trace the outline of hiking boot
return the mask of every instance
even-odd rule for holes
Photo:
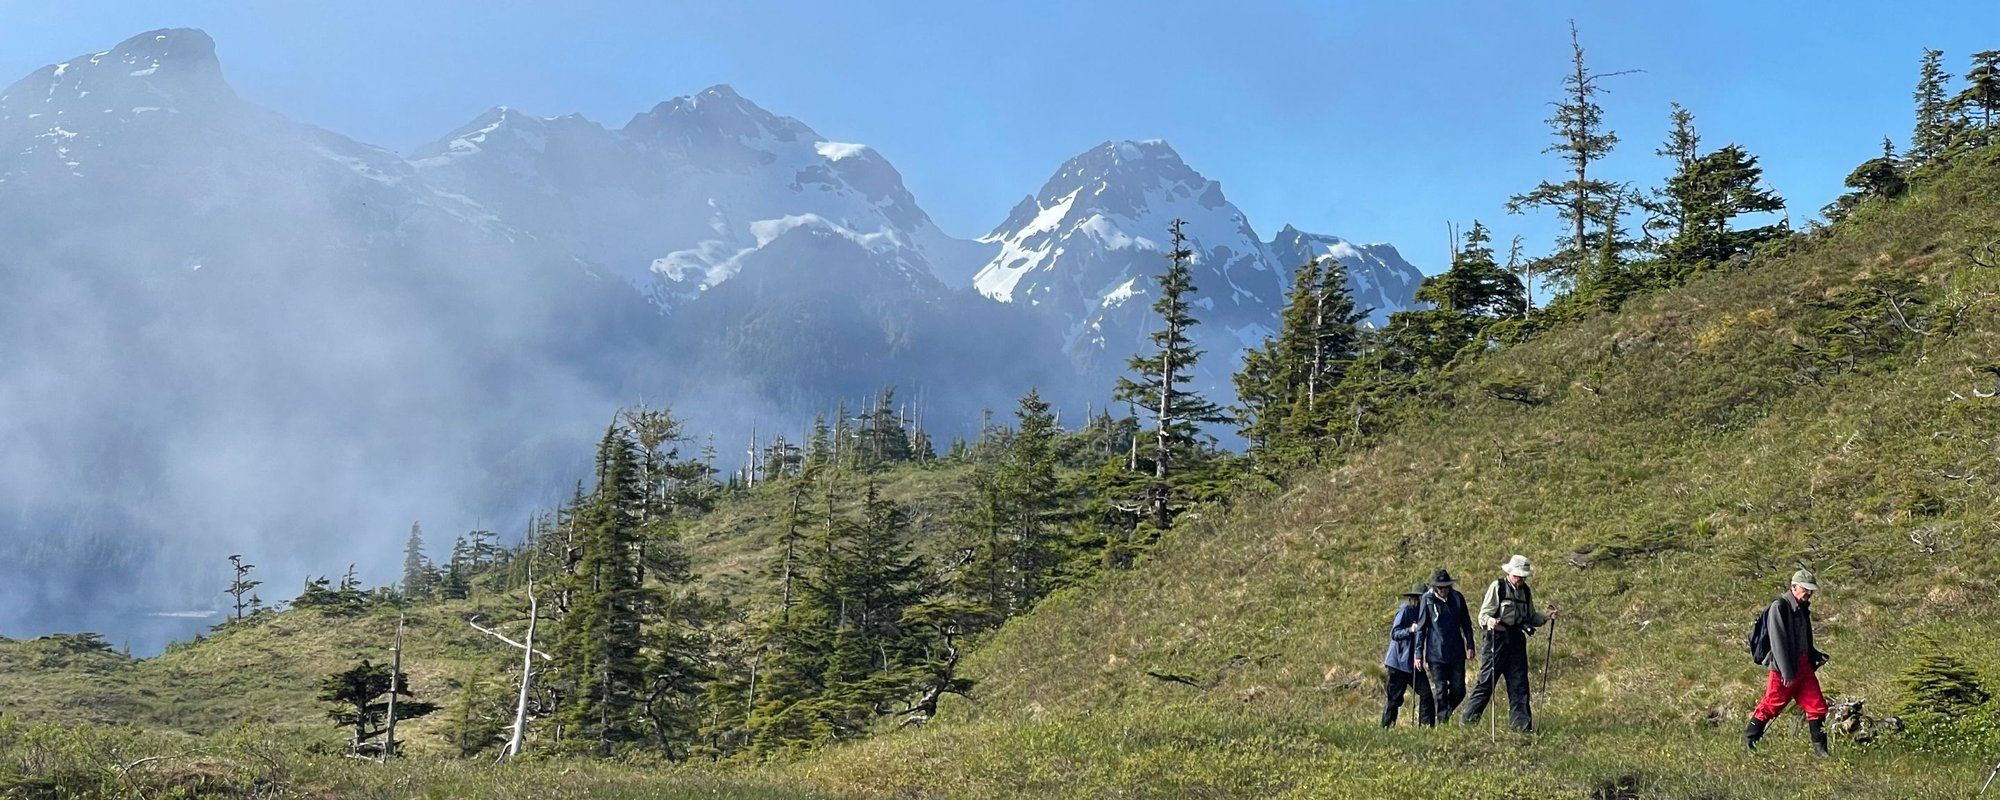
[[[1752,717],[1749,722],[1744,734],[1744,743],[1747,751],[1754,751],[1758,741],[1763,737],[1767,721]]]
[[[1816,757],[1825,758],[1830,757],[1827,734],[1825,730],[1823,720],[1809,720],[1809,732]]]

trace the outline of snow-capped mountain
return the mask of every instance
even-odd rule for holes
[[[1145,350],[1157,275],[1163,270],[1170,221],[1180,218],[1192,257],[1199,325],[1193,336],[1207,354],[1195,383],[1216,400],[1234,396],[1228,377],[1240,363],[1241,353],[1272,334],[1293,270],[1317,256],[1332,255],[1345,266],[1359,303],[1376,309],[1376,320],[1409,306],[1421,274],[1387,245],[1354,246],[1337,237],[1302,233],[1288,225],[1274,242],[1261,241],[1243,212],[1225,198],[1221,185],[1198,174],[1164,141],[1106,142],[1067,161],[1036,194],[1021,201],[1003,223],[980,239],[998,251],[975,276],[975,286],[986,296],[1042,315],[1061,327],[1068,354],[1102,384],[1122,370],[1126,357]]]
[[[898,250],[894,262],[960,286],[981,258],[979,245],[944,235],[917,204],[893,166],[869,146],[829,140],[795,119],[774,115],[722,85],[670,100],[632,118],[622,129],[609,130],[580,116],[539,117],[497,107],[414,155],[412,163],[428,178],[492,209],[509,223],[561,245],[630,282],[663,308],[671,309],[732,278],[747,254],[769,243],[774,232],[805,223],[837,229],[873,251]]]
[[[578,115],[543,117],[498,107],[408,157],[286,118],[236,96],[204,32],[159,30],[37,70],[0,92],[0,463],[0,542],[18,557],[0,563],[0,633],[83,627],[140,637],[131,617],[160,603],[211,603],[217,558],[242,551],[275,581],[356,561],[368,575],[392,569],[410,520],[506,519],[564,496],[612,409],[639,401],[663,403],[719,435],[797,422],[841,399],[857,400],[888,385],[918,399],[935,435],[962,432],[1032,387],[1063,408],[1097,402],[1145,333],[1168,220],[1182,217],[1193,240],[1206,360],[1200,385],[1224,401],[1238,352],[1270,331],[1296,255],[1326,253],[1344,259],[1364,300],[1386,308],[1407,301],[1408,266],[1390,249],[1290,231],[1267,245],[1233,205],[1162,142],[1110,143],[1077,157],[979,242],[941,232],[882,155],[761,109],[723,85],[659,104],[614,131]]]
[[[1349,290],[1358,308],[1370,310],[1368,322],[1378,326],[1384,324],[1391,313],[1411,307],[1415,293],[1423,277],[1422,272],[1405,260],[1392,244],[1355,244],[1336,236],[1306,233],[1287,224],[1268,245],[1277,262],[1291,270],[1321,258],[1332,257],[1344,267]]]

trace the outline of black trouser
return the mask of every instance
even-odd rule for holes
[[[1438,663],[1426,662],[1426,673],[1429,677],[1436,700],[1436,719],[1449,720],[1466,694],[1465,675],[1465,665],[1463,661],[1452,663]]]
[[[1427,680],[1412,677],[1412,672],[1390,668],[1384,668],[1387,674],[1385,703],[1381,723],[1382,727],[1390,727],[1395,723],[1407,689],[1414,689],[1418,699],[1418,721],[1420,725],[1429,726],[1434,724],[1434,704],[1430,686]]]
[[[1515,730],[1530,731],[1533,727],[1530,701],[1526,634],[1517,630],[1488,631],[1486,638],[1486,646],[1481,656],[1479,675],[1467,701],[1462,722],[1469,725],[1479,721],[1494,691],[1496,681],[1504,676],[1508,694],[1510,710],[1510,723]]]

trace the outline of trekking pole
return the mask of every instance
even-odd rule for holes
[[[1482,709],[1489,716],[1489,742],[1497,742],[1497,715],[1492,714],[1491,701],[1492,694],[1489,690],[1487,706]],[[1489,627],[1486,636],[1487,656],[1497,658],[1497,654],[1492,650],[1496,645],[1497,638]],[[1484,672],[1482,666],[1482,678]]]
[[[1978,796],[1983,796],[1986,790],[1993,782],[1996,775],[2000,775],[2000,761],[1996,763],[1979,791]]]
[[[1549,620],[1549,635],[1546,642],[1544,663],[1542,669],[1542,681],[1541,692],[1546,693],[1548,686],[1548,680],[1549,666],[1552,659],[1553,645],[1555,638],[1557,620]]]

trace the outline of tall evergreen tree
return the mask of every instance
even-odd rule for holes
[[[1953,110],[1947,98],[1947,86],[1950,76],[1942,67],[1943,51],[1925,48],[1920,67],[1920,77],[1913,96],[1915,103],[1915,120],[1910,150],[1905,159],[1913,169],[1924,167],[1943,157],[1950,145]]]
[[[1055,534],[1055,518],[1060,506],[1057,471],[1059,430],[1051,406],[1032,390],[1018,401],[1016,430],[998,461],[976,469],[975,501],[964,526],[971,536],[970,559],[960,573],[960,590],[985,611],[986,618],[998,621],[1024,612],[1048,592],[1050,575],[1064,559]]]
[[[1602,80],[1625,72],[1601,73],[1589,70],[1575,25],[1571,22],[1572,70],[1563,78],[1564,96],[1555,103],[1555,114],[1547,120],[1557,141],[1543,152],[1556,153],[1571,167],[1571,175],[1561,182],[1544,181],[1530,191],[1512,197],[1506,205],[1510,213],[1520,213],[1530,208],[1549,208],[1561,213],[1569,229],[1559,242],[1557,252],[1545,258],[1540,270],[1556,282],[1574,285],[1592,280],[1602,261],[1604,232],[1616,225],[1614,208],[1627,191],[1621,184],[1593,177],[1592,167],[1609,155],[1619,140],[1616,134],[1604,128],[1603,111],[1596,98],[1603,93]]]
[[[414,598],[428,597],[433,589],[433,568],[423,549],[424,545],[420,524],[413,522],[406,545],[402,579],[402,590],[404,595]]]
[[[1279,331],[1259,348],[1247,352],[1243,369],[1235,376],[1239,397],[1241,430],[1261,464],[1282,468],[1300,459],[1300,448],[1328,435],[1332,420],[1340,414],[1333,392],[1360,349],[1367,311],[1357,308],[1347,284],[1345,271],[1335,259],[1320,259],[1298,269],[1280,317]]]
[[[1648,243],[1680,237],[1686,233],[1689,224],[1685,197],[1677,193],[1670,177],[1668,185],[1653,190],[1639,201],[1639,206],[1650,215],[1641,226]],[[1654,153],[1668,160],[1676,177],[1692,170],[1699,157],[1700,136],[1694,127],[1692,113],[1678,103],[1670,103],[1670,121],[1672,126],[1667,138]]]
[[[788,615],[772,622],[766,638],[771,644],[764,671],[755,687],[756,702],[745,724],[753,730],[754,747],[761,750],[814,745],[853,736],[912,685],[911,669],[919,666],[924,655],[919,642],[909,641],[899,624],[906,610],[921,600],[923,564],[911,553],[908,512],[880,495],[877,484],[866,485],[859,507],[850,511],[838,498],[846,489],[835,472],[820,476],[818,520],[800,552],[799,597]]]
[[[1164,531],[1172,521],[1172,482],[1177,474],[1176,459],[1194,455],[1199,424],[1226,422],[1228,418],[1221,408],[1187,386],[1202,352],[1194,346],[1189,334],[1198,321],[1193,315],[1191,296],[1195,291],[1190,264],[1193,253],[1188,249],[1182,220],[1176,219],[1170,224],[1170,248],[1166,256],[1168,267],[1159,277],[1160,296],[1151,309],[1158,315],[1160,327],[1149,336],[1155,352],[1133,357],[1127,365],[1133,374],[1118,379],[1115,398],[1146,408],[1151,424],[1153,480],[1147,491],[1148,517],[1154,526]]]
[[[626,431],[613,424],[600,442],[596,459],[596,487],[576,514],[578,539],[576,571],[571,577],[571,608],[560,618],[556,636],[557,664],[565,691],[565,705],[558,718],[596,753],[604,756],[641,735],[635,711],[643,681],[641,624],[650,604],[639,556],[640,533],[637,518],[643,499],[634,442]]]

